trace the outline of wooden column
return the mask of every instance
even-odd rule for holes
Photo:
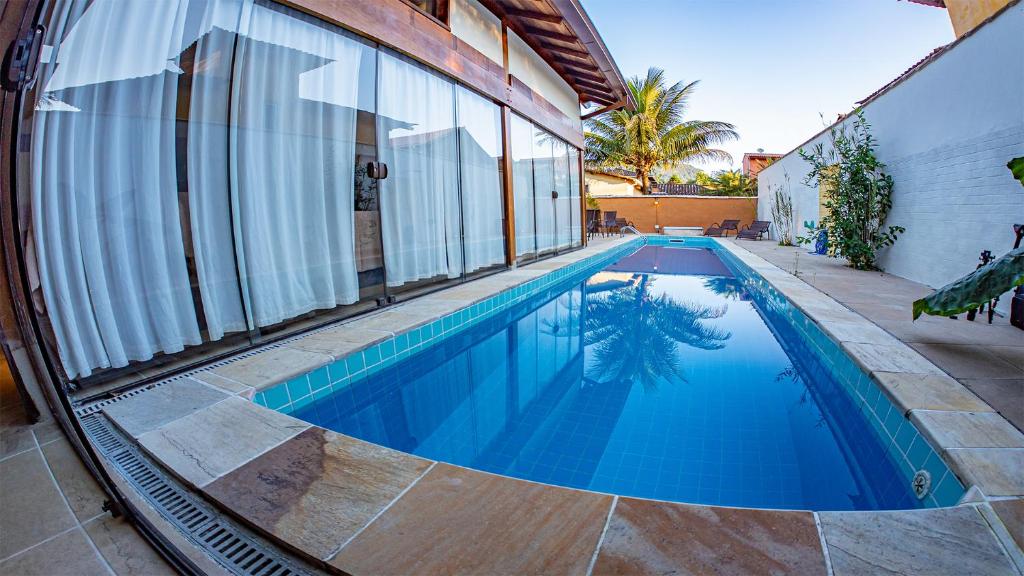
[[[512,112],[508,106],[502,106],[502,143],[503,147],[502,166],[502,180],[504,195],[505,218],[504,225],[506,240],[506,264],[511,267],[515,265],[516,261],[515,209],[513,183],[513,167],[511,135],[511,128]]]
[[[506,98],[501,107],[502,143],[503,152],[502,159],[502,179],[505,211],[504,230],[506,241],[506,262],[509,267],[514,267],[516,263],[515,208],[513,184],[513,167],[511,135],[511,109],[508,104],[511,99],[511,78],[509,62],[508,39],[508,29],[503,18],[502,25],[502,41],[504,74],[506,87]]]

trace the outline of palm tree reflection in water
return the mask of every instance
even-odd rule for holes
[[[650,274],[634,274],[629,282],[613,288],[605,287],[594,290],[584,285],[585,305],[580,313],[583,317],[584,346],[593,348],[593,359],[584,382],[590,385],[621,383],[639,384],[647,391],[655,391],[660,380],[686,380],[677,352],[679,345],[705,350],[722,349],[732,333],[705,324],[726,314],[727,306],[715,307],[674,300],[666,294],[656,296],[651,293],[652,281]],[[545,332],[558,335],[561,321],[545,322]]]

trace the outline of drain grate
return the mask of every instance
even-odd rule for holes
[[[197,497],[190,493],[151,462],[117,431],[102,414],[93,414],[82,419],[82,425],[101,452],[168,522],[175,526],[190,540],[231,572],[243,576],[300,576],[314,573],[298,566],[298,561],[290,559],[272,546],[249,534]]]

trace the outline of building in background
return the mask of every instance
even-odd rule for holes
[[[998,12],[1013,0],[908,0],[912,2],[947,9],[956,36],[961,37]]]
[[[784,155],[782,154],[770,153],[766,153],[759,149],[756,153],[744,153],[742,161],[742,173],[749,178],[756,178],[759,172],[779,159]]]
[[[622,170],[589,170],[585,170],[585,190],[587,194],[593,197],[626,196],[642,196],[642,187],[635,174]]]

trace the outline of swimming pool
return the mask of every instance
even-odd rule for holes
[[[557,280],[469,323],[377,370],[364,369],[382,353],[365,351],[356,364],[345,362],[348,379],[317,391],[313,380],[334,380],[329,371],[281,386],[287,396],[309,395],[283,408],[296,417],[341,433],[428,458],[529,480],[630,496],[719,505],[812,510],[902,509],[955,504],[964,489],[916,429],[822,332],[755,273],[709,238],[673,242],[662,238]],[[910,487],[918,470],[928,471],[931,490],[919,500]],[[256,401],[275,407],[269,390]]]

